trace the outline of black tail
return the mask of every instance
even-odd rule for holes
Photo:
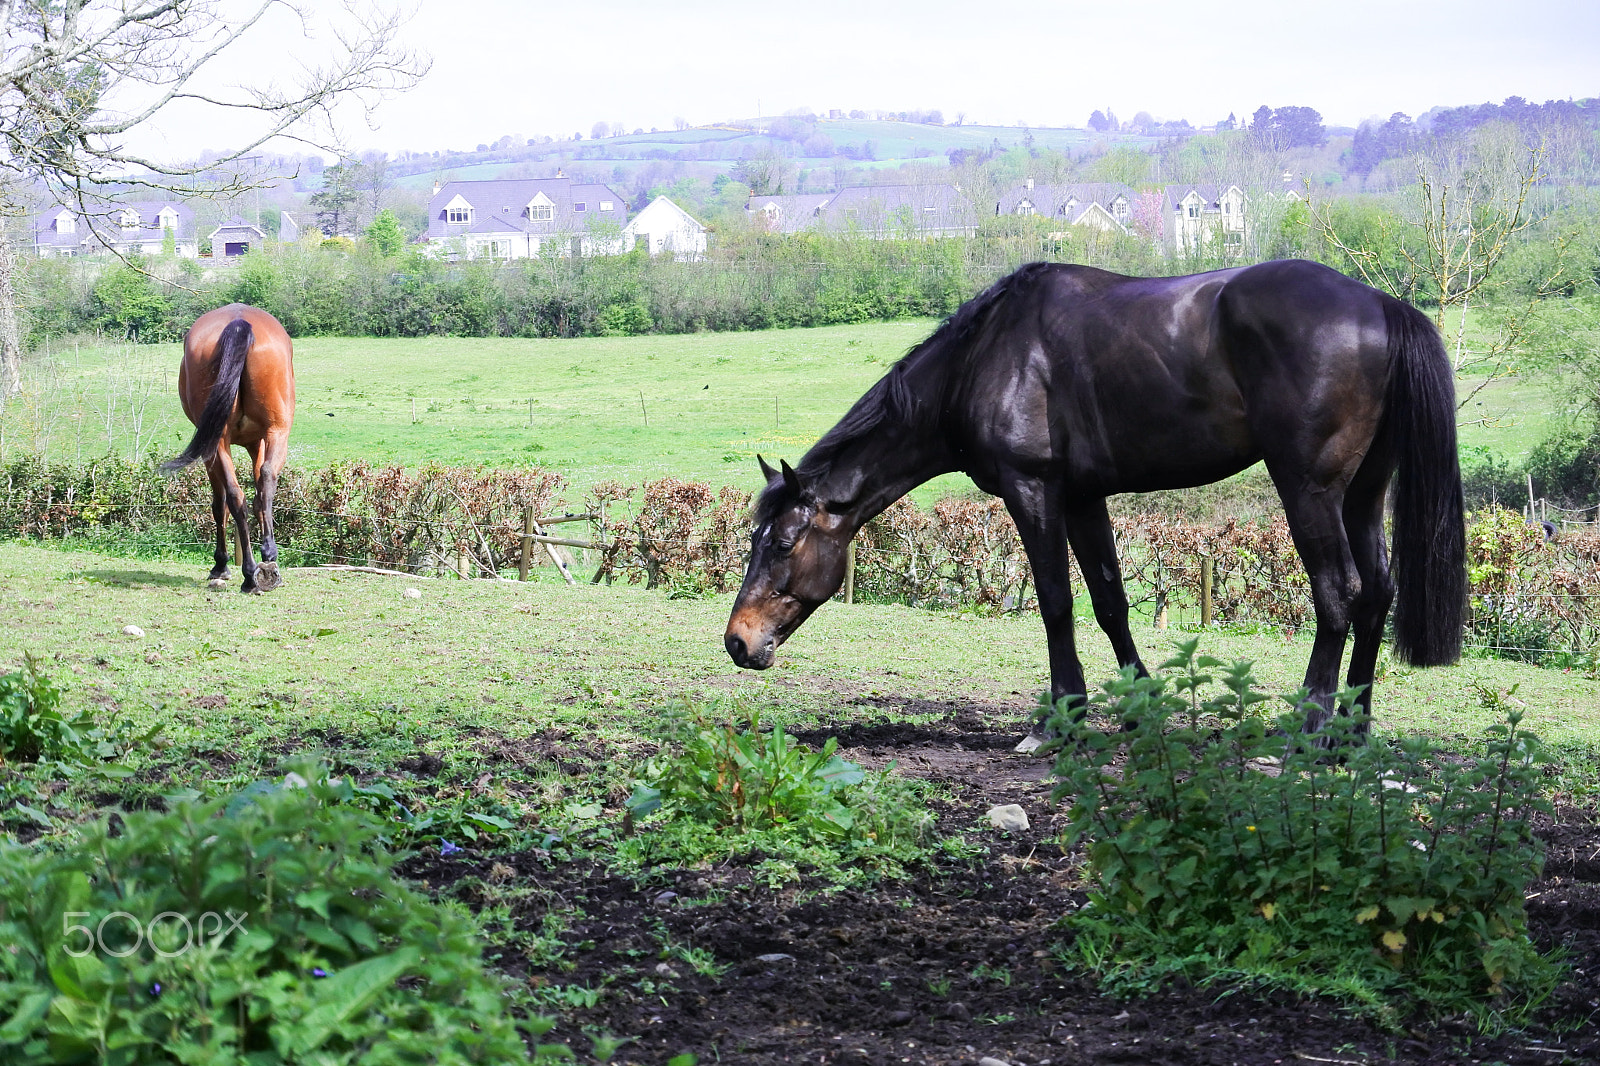
[[[247,355],[253,341],[253,330],[248,321],[238,317],[225,327],[219,338],[218,376],[211,390],[191,441],[181,454],[161,465],[160,470],[168,474],[176,473],[214,450],[232,416]]]
[[[1453,371],[1438,329],[1421,312],[1398,300],[1386,299],[1385,308],[1390,365],[1389,412],[1399,461],[1393,520],[1393,572],[1396,588],[1394,619],[1396,656],[1404,662],[1419,666],[1444,665],[1460,657],[1467,590],[1463,496],[1459,468]]]

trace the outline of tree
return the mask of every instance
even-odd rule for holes
[[[357,187],[360,176],[360,164],[342,163],[324,169],[322,176],[322,188],[308,198],[308,206],[314,211],[318,228],[328,237],[340,236],[355,229],[355,209],[361,197]]]
[[[595,140],[605,139],[610,131],[610,125],[604,121],[598,121],[592,126],[590,137]]]
[[[376,252],[384,258],[390,258],[398,254],[402,250],[405,239],[397,218],[392,211],[385,209],[377,214],[373,222],[365,229],[365,237]]]
[[[334,43],[328,57],[308,59],[284,80],[237,88],[207,85],[202,72],[225,64],[268,14],[279,8],[298,13],[286,0],[257,0],[238,14],[221,0],[0,0],[0,398],[21,391],[21,373],[12,233],[28,193],[42,185],[47,196],[89,214],[91,205],[148,194],[232,196],[267,180],[243,164],[264,143],[283,136],[326,149],[340,140],[331,115],[341,100],[356,100],[368,113],[386,93],[407,88],[427,72],[427,61],[395,44],[403,16],[349,6],[323,19]],[[202,161],[184,162],[147,156],[131,146],[131,135],[160,117],[180,110],[189,118],[199,113],[219,122],[219,139],[233,139],[236,146]]]
[[[1435,322],[1453,346],[1456,372],[1485,375],[1458,403],[1462,407],[1508,370],[1508,356],[1517,347],[1537,299],[1556,290],[1569,267],[1561,251],[1565,238],[1557,236],[1557,253],[1545,275],[1529,287],[1529,305],[1524,311],[1500,315],[1500,336],[1481,351],[1467,351],[1465,341],[1467,305],[1526,231],[1544,220],[1530,205],[1530,195],[1542,180],[1546,149],[1542,141],[1530,144],[1516,127],[1504,122],[1479,128],[1472,136],[1437,140],[1415,158],[1417,179],[1404,215],[1383,217],[1375,232],[1354,236],[1342,231],[1329,205],[1322,205],[1312,217],[1319,234],[1365,282],[1403,299],[1433,301]]]

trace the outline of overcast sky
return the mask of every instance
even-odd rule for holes
[[[1206,126],[1234,111],[1242,118],[1262,104],[1314,106],[1330,124],[1352,125],[1367,116],[1521,96],[1533,100],[1600,95],[1600,3],[1595,0],[1425,0],[1344,0],[1338,3],[1246,0],[1217,4],[1147,0],[1143,3],[975,3],[970,0],[828,0],[779,6],[709,0],[618,0],[605,4],[514,0],[415,0],[405,42],[432,55],[432,71],[419,87],[381,106],[374,131],[348,116],[345,136],[355,149],[469,149],[504,135],[588,135],[595,121],[668,130],[678,116],[697,124],[805,108],[933,109],[977,123],[1083,126],[1093,109],[1110,107],[1124,120],[1141,111]],[[225,127],[174,116],[151,146],[184,155],[230,143]],[[312,51],[294,20],[281,18],[257,28],[258,55],[301,55]],[[240,79],[259,74],[253,61],[234,66]]]

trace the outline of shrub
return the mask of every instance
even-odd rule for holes
[[[1300,731],[1297,710],[1272,721],[1254,710],[1265,697],[1255,691],[1247,662],[1225,671],[1221,695],[1200,698],[1216,660],[1198,655],[1191,640],[1162,668],[1178,670],[1172,678],[1120,676],[1089,704],[1130,724],[1126,732],[1103,734],[1061,706],[1052,724],[1066,739],[1057,762],[1058,797],[1070,801],[1070,833],[1088,846],[1089,905],[1071,919],[1082,955],[1114,988],[1142,988],[1179,974],[1198,981],[1248,979],[1331,995],[1383,1012],[1422,1006],[1443,1013],[1483,1008],[1491,997],[1526,1005],[1548,990],[1555,970],[1527,938],[1523,892],[1542,864],[1542,850],[1529,829],[1531,814],[1548,808],[1536,792],[1542,749],[1516,716],[1489,730],[1482,752],[1465,758],[1441,755],[1424,737],[1348,746],[1360,722],[1337,715],[1323,738],[1338,747],[1339,765]],[[1357,692],[1347,689],[1338,699],[1348,710]]]
[[[394,877],[390,858],[374,844],[381,827],[363,810],[333,803],[329,785],[315,782],[302,788],[261,788],[203,804],[182,803],[171,814],[127,813],[117,829],[102,821],[61,854],[0,844],[0,980],[0,1059],[15,1066],[48,1063],[501,1063],[528,1060],[499,984],[484,973],[468,916],[433,903]],[[548,1021],[532,1018],[525,1023],[536,1034],[549,1029]]]
[[[623,849],[622,860],[691,863],[717,853],[761,853],[790,863],[803,862],[838,872],[840,862],[858,859],[877,872],[890,872],[915,855],[931,829],[932,818],[912,796],[909,787],[884,772],[870,775],[836,755],[837,738],[829,738],[818,752],[796,742],[779,726],[763,732],[757,711],[749,711],[745,729],[690,703],[671,715],[666,745],[637,771],[635,788],[627,803],[629,832],[638,823],[652,830]]]
[[[141,736],[134,736],[130,723],[120,721],[102,726],[87,709],[73,716],[60,711],[61,691],[40,668],[40,660],[30,653],[26,655],[21,670],[0,675],[0,766],[8,762],[55,762],[92,766],[114,757],[128,745],[146,741],[160,729],[159,725]]]

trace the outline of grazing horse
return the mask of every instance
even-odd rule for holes
[[[269,313],[243,304],[229,304],[200,316],[186,334],[177,387],[184,412],[197,429],[185,451],[160,467],[171,474],[198,460],[204,461],[212,488],[212,510],[216,526],[215,564],[208,578],[219,583],[228,578],[227,515],[232,514],[242,558],[243,593],[265,592],[281,585],[273,527],[273,502],[279,473],[284,462],[294,410],[294,381],[291,340],[281,324]],[[250,452],[256,489],[254,507],[263,562],[258,566],[253,556],[246,511],[231,452],[233,444]]]
[[[1359,708],[1368,713],[1376,659],[1392,601],[1397,658],[1424,667],[1458,659],[1466,593],[1465,542],[1451,366],[1437,329],[1416,309],[1319,264],[1291,259],[1182,277],[1134,278],[1080,265],[1027,264],[970,301],[904,357],[794,467],[761,465],[768,482],[756,505],[751,558],[725,633],[725,647],[738,666],[765,670],[781,644],[841,585],[848,543],[863,525],[912,488],[944,472],[963,471],[984,491],[1004,499],[1030,560],[1047,637],[1053,698],[1087,694],[1074,642],[1067,548],[1076,554],[1098,620],[1121,664],[1145,671],[1133,641],[1106,502],[1109,494],[1190,487],[1217,481],[1263,460],[1279,494],[1315,600],[1316,634],[1306,676],[1306,731],[1317,732],[1329,717],[1348,632],[1356,631],[1346,683],[1364,687]],[[1386,493],[1397,471],[1392,575],[1382,527]]]

